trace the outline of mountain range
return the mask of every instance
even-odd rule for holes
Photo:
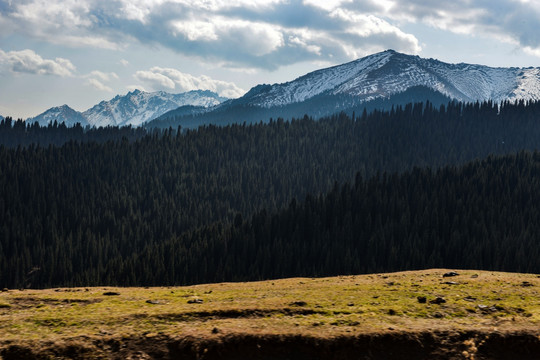
[[[66,106],[51,109],[31,120],[46,124],[54,118],[72,124],[86,120],[86,124],[93,126],[144,125],[148,127],[175,127],[193,128],[203,124],[217,124],[222,125],[238,122],[257,122],[279,117],[287,118],[301,117],[305,114],[312,116],[324,116],[338,112],[389,107],[410,102],[428,100],[437,105],[453,100],[470,102],[491,100],[495,102],[523,100],[540,100],[540,68],[497,68],[466,63],[451,64],[387,50],[344,64],[314,71],[289,82],[278,84],[264,84],[253,87],[243,97],[228,100],[208,91],[196,91],[174,95],[163,92],[149,93],[137,91],[101,103],[82,113],[78,113]]]
[[[178,94],[172,94],[161,91],[155,92],[147,92],[135,90],[122,96],[118,95],[108,101],[104,101],[83,112],[79,112],[66,105],[54,107],[35,117],[26,120],[31,123],[37,122],[44,127],[55,120],[59,123],[65,122],[68,127],[79,123],[83,126],[125,126],[129,125],[139,126],[169,111],[185,105],[192,105],[199,109],[214,106],[228,99],[221,97],[216,93],[209,91],[196,90]]]
[[[343,111],[361,111],[365,108],[369,110],[377,108],[388,109],[392,106],[413,102],[429,100],[436,105],[445,104],[452,100],[471,102],[492,100],[492,101],[540,100],[540,68],[497,68],[472,64],[451,64],[432,59],[428,59],[387,50],[344,64],[312,72],[286,83],[257,85],[240,98],[227,101],[199,113],[185,114],[180,116],[173,111],[165,114],[149,123],[149,127],[195,127],[207,123],[224,124],[240,121],[251,122],[266,121],[270,118],[284,117],[282,118],[301,117],[305,114],[313,116],[323,116]]]

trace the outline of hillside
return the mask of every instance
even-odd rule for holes
[[[409,272],[326,278],[296,278],[247,283],[225,283],[180,287],[154,288],[65,288],[45,290],[8,290],[0,293],[0,356],[7,360],[17,358],[34,359],[52,357],[87,359],[171,359],[175,358],[194,359],[343,359],[347,358],[370,359],[535,359],[540,351],[540,279],[537,275],[466,270],[457,270],[457,276],[446,277],[451,270],[435,269]]]

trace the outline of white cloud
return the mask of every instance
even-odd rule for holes
[[[430,0],[410,0],[406,2],[395,0],[385,0],[392,4],[388,9],[377,14],[393,20],[405,22],[421,22],[436,28],[455,33],[474,36],[479,35],[516,45],[528,53],[535,54],[540,50],[540,5],[539,1],[509,0],[458,0],[434,3]]]
[[[127,67],[129,65],[129,61],[125,60],[126,59],[122,59],[118,62],[125,67]]]
[[[345,3],[349,3],[353,1],[351,0],[303,0],[303,4],[317,7],[323,9],[327,11],[331,11],[343,5]]]
[[[317,45],[311,45],[304,39],[297,36],[291,36],[293,35],[289,36],[289,42],[292,46],[296,45],[305,49],[309,52],[313,53],[317,55],[321,55],[321,47]]]
[[[206,62],[222,64],[230,68],[260,68],[273,69],[304,61],[326,61],[337,62],[350,60],[358,54],[365,54],[378,43],[377,51],[387,49],[386,39],[397,51],[416,52],[419,44],[413,36],[402,32],[381,20],[391,31],[381,26],[373,26],[370,33],[361,35],[349,29],[366,27],[367,18],[358,14],[345,20],[334,16],[332,12],[356,2],[350,0],[328,1],[274,0],[50,0],[26,0],[9,8],[3,19],[13,20],[5,28],[15,29],[35,38],[68,46],[119,49],[125,48],[135,41],[153,46],[163,46],[185,55],[197,57]],[[154,82],[167,86],[167,79],[153,78]]]
[[[134,75],[139,81],[146,82],[155,90],[176,90],[180,92],[185,92],[193,90],[209,90],[217,93],[221,96],[232,98],[236,98],[242,96],[246,91],[238,87],[234,83],[213,79],[204,75],[198,77],[184,73],[176,69],[156,67],[152,67],[149,71],[139,71]]]
[[[120,49],[123,45],[109,38],[109,30],[104,30],[99,18],[93,12],[100,9],[101,0],[29,0],[27,1],[13,2],[0,13],[0,23],[11,31],[23,34],[46,42],[73,47],[86,47],[110,49]]]
[[[223,41],[235,49],[241,49],[244,53],[249,53],[255,56],[261,56],[266,55],[277,50],[284,45],[282,29],[274,25],[262,23],[245,21],[226,21],[222,20],[218,22],[219,41]]]
[[[98,90],[108,92],[113,92],[113,89],[109,86],[104,83],[110,82],[110,81],[119,79],[119,77],[116,73],[112,72],[108,72],[108,73],[96,70],[94,70],[88,74],[80,77],[87,79],[86,84],[91,86]]]
[[[277,26],[259,22],[255,22],[219,17],[203,21],[176,21],[171,24],[173,31],[173,37],[182,36],[189,42],[218,42],[223,43],[241,53],[249,53],[255,56],[262,56],[276,50],[284,44],[282,30]]]
[[[131,92],[137,90],[143,91],[147,91],[144,86],[140,85],[129,85],[125,87],[127,88],[126,89]]]
[[[524,48],[525,53],[527,53],[534,56],[540,57],[540,47],[534,48],[528,47],[528,46]]]
[[[24,0],[5,7],[0,15],[0,23],[6,31],[22,33],[40,40],[75,47],[122,49],[136,41],[154,47],[166,47],[184,55],[193,56],[207,62],[224,64],[231,68],[240,67],[273,69],[305,61],[339,63],[373,52],[390,48],[407,53],[418,53],[421,49],[418,39],[403,29],[406,24],[421,23],[447,31],[463,34],[478,34],[514,44],[533,53],[540,48],[540,6],[538,1],[510,0],[459,0],[443,2],[427,0],[260,0],[79,0]],[[165,84],[167,80],[155,78],[156,82]]]
[[[101,91],[112,92],[113,92],[113,89],[108,86],[104,84],[100,81],[99,80],[94,78],[91,78],[87,80],[87,83],[96,89]]]
[[[216,26],[212,23],[205,21],[173,21],[171,25],[173,29],[173,36],[183,35],[187,40],[192,41],[211,41],[218,40],[218,36],[216,33]]]
[[[92,71],[88,76],[89,77],[91,77],[99,79],[99,80],[107,82],[112,80],[115,79],[119,79],[118,75],[116,73],[112,72],[107,73],[95,70],[96,71]]]
[[[19,73],[25,73],[41,75],[54,75],[64,77],[73,76],[73,73],[76,69],[74,65],[68,60],[63,58],[49,59],[44,59],[32,50],[26,49],[27,50],[5,52],[0,49],[0,64],[5,64],[12,72]]]
[[[170,90],[175,89],[176,83],[168,77],[162,74],[151,71],[137,71],[134,76],[139,81],[148,83],[152,88],[157,89],[166,89]]]

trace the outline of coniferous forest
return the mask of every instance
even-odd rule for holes
[[[0,126],[0,288],[109,285],[173,285],[220,281],[251,280],[295,276],[317,276],[442,267],[540,272],[540,152],[540,103],[486,103],[469,104],[453,103],[439,107],[420,103],[362,114],[340,114],[315,120],[308,117],[288,121],[278,119],[252,125],[204,126],[196,130],[171,129],[151,132],[129,128],[81,129],[56,124],[45,128],[7,119]]]

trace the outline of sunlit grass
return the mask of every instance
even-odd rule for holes
[[[83,336],[181,335],[211,336],[230,333],[271,334],[300,334],[327,337],[349,334],[399,330],[412,331],[444,329],[507,330],[537,329],[540,323],[540,279],[537,275],[474,271],[458,271],[459,276],[443,278],[444,270],[427,270],[422,271],[313,279],[309,278],[298,278],[260,282],[211,284],[186,287],[132,288],[89,288],[10,291],[0,293],[0,340],[54,340]],[[445,302],[437,304],[431,302],[441,297]],[[103,295],[112,292],[120,295]],[[419,301],[424,296],[425,304]]]

